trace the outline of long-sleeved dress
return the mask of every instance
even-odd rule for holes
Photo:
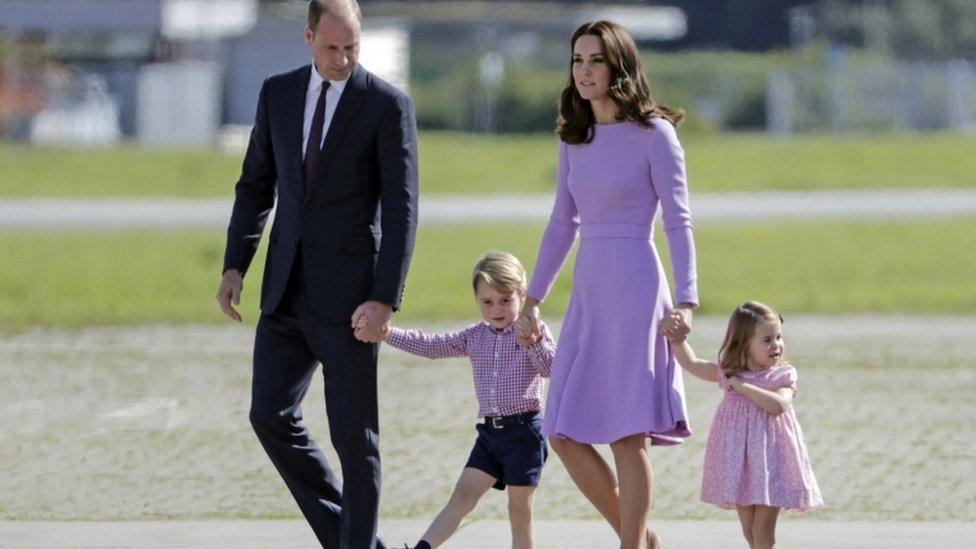
[[[652,130],[631,122],[595,126],[592,143],[573,145],[560,142],[555,204],[542,242],[528,295],[543,302],[579,234],[580,244],[575,263],[573,288],[553,366],[543,432],[587,443],[609,443],[629,435],[644,433],[654,444],[675,444],[691,434],[687,418],[682,375],[667,339],[658,332],[658,323],[673,305],[667,278],[651,236],[659,202],[671,258],[678,302],[698,303],[694,246],[683,151],[673,126],[664,119],[654,117]]]

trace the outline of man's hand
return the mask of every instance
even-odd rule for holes
[[[351,325],[354,330],[354,335],[359,341],[373,343],[383,340],[390,327],[390,317],[392,313],[392,307],[388,304],[372,300],[362,303],[354,312],[351,319]]]
[[[240,303],[240,298],[243,288],[243,281],[241,273],[235,269],[229,269],[223,273],[216,297],[223,313],[230,318],[239,322],[242,322],[242,317],[234,307]]]

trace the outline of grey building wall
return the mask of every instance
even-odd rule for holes
[[[286,71],[311,62],[311,54],[303,40],[304,22],[296,19],[289,20],[273,17],[262,17],[253,31],[244,36],[229,40],[226,45],[226,54],[223,122],[231,124],[253,124],[258,95],[264,79],[271,75]]]
[[[82,71],[96,74],[105,79],[110,94],[118,99],[120,108],[120,128],[124,136],[134,136],[136,132],[136,114],[138,103],[137,85],[138,75],[141,65],[134,63],[128,63],[122,64],[112,63],[110,64],[87,64],[78,66]]]
[[[0,5],[0,28],[54,32],[100,30],[152,30],[159,29],[161,22],[161,0],[1,0]]]

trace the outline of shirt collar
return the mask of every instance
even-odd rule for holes
[[[317,92],[320,88],[324,80],[316,68],[313,60],[309,79],[308,90]],[[336,90],[341,95],[350,77],[345,78],[347,79],[339,80],[329,80],[330,87]]]
[[[515,329],[515,322],[511,323],[502,330],[498,330],[492,326],[488,321],[484,321],[485,324],[493,333],[498,334],[506,335],[512,333]]]

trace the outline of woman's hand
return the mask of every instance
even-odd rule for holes
[[[527,298],[526,302],[516,322],[516,327],[517,343],[525,347],[530,347],[541,338],[541,319],[538,305],[538,301],[532,298]]]
[[[682,303],[669,311],[662,320],[658,330],[671,341],[683,341],[692,330],[693,310],[691,305]]]
[[[669,316],[665,317],[659,327],[659,331],[673,344],[678,344],[686,340],[688,332],[690,334],[690,327],[687,326],[682,319],[674,319]]]

